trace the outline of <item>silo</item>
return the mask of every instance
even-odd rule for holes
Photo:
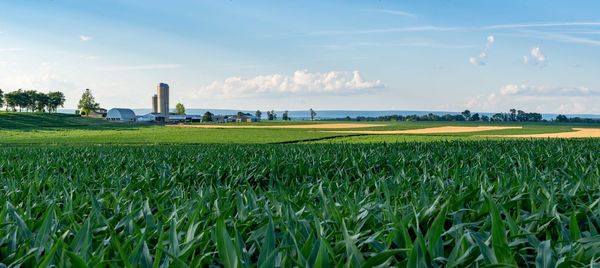
[[[157,96],[156,94],[152,96],[152,113],[156,114],[157,112],[158,114],[158,94]]]
[[[158,113],[164,116],[166,122],[169,118],[169,88],[168,84],[160,83],[157,88],[158,104]]]

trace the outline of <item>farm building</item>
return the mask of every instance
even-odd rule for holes
[[[243,115],[239,116],[235,116],[235,122],[239,123],[242,122],[258,122],[257,117],[249,115]]]
[[[120,108],[114,108],[110,110],[109,110],[106,117],[107,121],[126,122],[135,122],[136,120],[136,116],[134,112],[130,109]]]

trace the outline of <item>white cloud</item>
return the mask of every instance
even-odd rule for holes
[[[576,87],[571,86],[553,87],[546,86],[526,85],[509,84],[504,86],[500,89],[500,94],[507,96],[600,96],[600,91],[580,86]]]
[[[411,13],[399,10],[380,9],[379,9],[378,8],[377,12],[394,15],[406,17],[416,18],[416,15]]]
[[[141,65],[137,65],[119,66],[112,66],[104,68],[101,68],[98,70],[103,71],[125,71],[146,70],[152,70],[171,69],[175,69],[183,67],[183,65],[179,64],[145,64]]]
[[[467,99],[463,108],[471,109],[481,111],[493,112],[506,111],[511,108],[544,113],[565,113],[569,114],[578,113],[600,113],[600,107],[596,104],[600,102],[600,91],[580,86],[557,86],[529,85],[509,84],[502,87],[495,92],[485,95],[480,95]]]
[[[383,88],[384,84],[379,80],[371,81],[364,80],[358,71],[350,72],[342,72],[334,71],[322,73],[312,73],[307,70],[297,70],[293,75],[289,76],[278,74],[265,75],[247,79],[239,77],[230,77],[222,81],[215,81],[208,85],[201,88],[198,95],[228,98],[231,97],[244,97],[262,95],[287,94],[297,95],[308,94],[331,94],[335,95],[356,94],[369,92],[375,89]]]
[[[534,49],[533,47],[530,53],[530,57],[526,56],[523,56],[523,63],[526,64],[531,64],[535,66],[543,67],[546,66],[546,58],[544,54],[539,47],[535,47]]]
[[[87,42],[87,41],[91,41],[93,38],[92,36],[80,35],[80,41]]]
[[[25,49],[21,48],[0,48],[0,52],[15,52],[22,51]]]
[[[469,62],[473,65],[477,65],[481,66],[486,64],[486,60],[488,57],[488,50],[491,48],[495,41],[495,37],[491,35],[486,38],[486,45],[484,49],[480,52],[478,56],[472,57],[469,58]]]

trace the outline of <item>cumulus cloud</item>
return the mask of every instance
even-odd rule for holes
[[[215,81],[201,88],[198,94],[220,97],[232,97],[281,94],[291,94],[295,95],[310,94],[356,94],[368,92],[375,89],[379,89],[385,86],[380,80],[370,81],[365,80],[358,71],[350,72],[342,72],[334,71],[322,73],[312,73],[307,70],[298,70],[290,76],[286,75],[278,74],[265,75],[247,79],[239,77],[230,77],[222,81]]]
[[[523,63],[526,64],[530,64],[536,66],[542,67],[546,66],[546,58],[544,54],[539,47],[535,47],[531,50],[529,58],[528,56],[523,56]]]
[[[506,111],[512,108],[545,113],[600,113],[600,108],[597,104],[600,100],[600,91],[580,86],[557,86],[508,84],[489,94],[475,96],[467,99],[462,108],[491,112]]]
[[[507,96],[600,96],[600,91],[591,89],[586,87],[575,87],[571,86],[555,87],[544,86],[528,85],[524,85],[511,84],[503,86],[500,90],[500,94]]]
[[[80,41],[86,42],[89,41],[90,41],[94,38],[91,36],[82,35],[78,38],[80,38]]]
[[[485,48],[480,52],[478,56],[471,57],[469,58],[469,62],[473,65],[477,65],[481,66],[486,64],[486,61],[488,57],[488,50],[491,48],[495,41],[495,37],[491,35],[487,37],[486,42]]]

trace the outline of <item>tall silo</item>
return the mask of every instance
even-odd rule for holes
[[[158,113],[164,116],[165,121],[168,121],[169,117],[169,88],[168,84],[160,83],[157,88],[158,104]]]
[[[152,112],[153,114],[157,114],[158,112],[158,94],[157,96],[156,94],[152,96]]]

